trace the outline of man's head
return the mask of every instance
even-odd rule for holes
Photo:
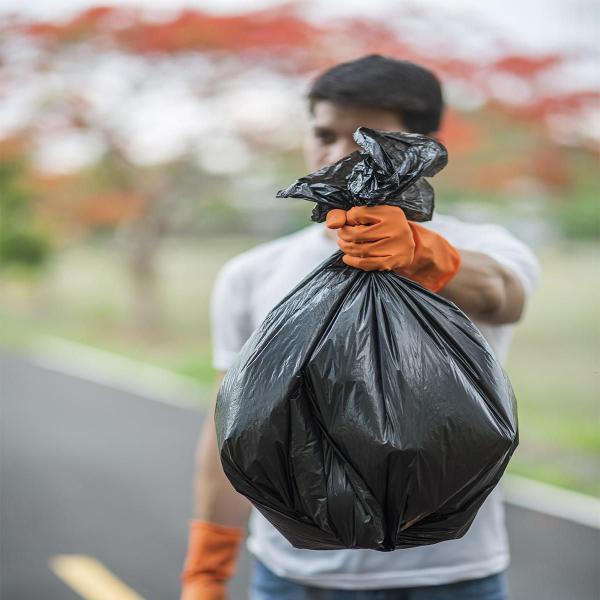
[[[314,82],[308,94],[310,115],[310,125],[305,144],[305,156],[310,169],[316,169],[335,162],[358,148],[351,135],[360,126],[392,131],[402,131],[433,135],[439,130],[443,109],[443,101],[440,83],[432,72],[413,63],[375,55],[370,55],[357,60],[337,65],[320,75]]]

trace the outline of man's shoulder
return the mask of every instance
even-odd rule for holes
[[[539,262],[530,248],[523,242],[502,225],[488,222],[484,223],[475,223],[463,221],[457,218],[442,214],[435,216],[430,223],[431,228],[442,236],[459,249],[476,251],[484,253],[515,272],[521,281],[527,293],[531,293],[536,286],[540,275],[540,267]]]
[[[433,229],[454,229],[459,231],[464,230],[470,230],[484,228],[492,224],[488,223],[476,222],[464,220],[458,217],[443,213],[435,212],[431,220],[422,224],[426,226],[429,226]]]
[[[259,244],[235,256],[227,261],[222,267],[220,273],[232,276],[243,273],[246,277],[250,274],[255,274],[265,268],[269,270],[273,263],[280,260],[287,250],[305,242],[307,237],[314,235],[316,231],[315,226],[310,226],[293,233],[265,242]]]
[[[468,242],[485,245],[498,239],[517,241],[517,238],[506,228],[499,224],[488,222],[478,222],[466,221],[454,216],[445,214],[435,213],[431,221],[422,224],[446,237],[453,243],[462,242]]]

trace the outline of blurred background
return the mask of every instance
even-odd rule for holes
[[[4,0],[0,7],[0,343],[6,352],[44,353],[64,362],[91,349],[180,375],[203,391],[194,397],[200,407],[210,402],[212,378],[208,302],[217,269],[230,257],[258,243],[307,226],[312,205],[300,200],[275,200],[275,192],[307,172],[300,150],[306,114],[305,94],[311,79],[325,67],[372,52],[412,60],[431,68],[443,81],[448,108],[441,136],[449,151],[450,164],[435,180],[437,209],[473,221],[493,221],[505,226],[536,250],[544,269],[541,284],[516,335],[508,368],[519,402],[521,443],[509,471],[593,496],[600,496],[600,441],[597,398],[600,348],[598,250],[600,181],[597,172],[600,129],[599,7],[592,0],[408,2],[382,0],[331,2],[312,0],[294,2],[211,0],[192,2],[144,0],[106,7],[82,0],[24,3]]]

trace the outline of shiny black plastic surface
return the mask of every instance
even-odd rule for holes
[[[510,382],[477,328],[453,303],[392,272],[365,272],[345,265],[338,251],[312,272],[273,309],[244,346],[220,387],[215,416],[222,468],[237,491],[246,496],[295,547],[314,549],[366,548],[384,551],[431,544],[464,536],[483,502],[500,479],[518,442],[516,406]],[[416,164],[411,173],[429,174],[445,165],[445,151],[419,163],[423,136],[409,136],[416,153],[404,152]],[[421,213],[426,216],[432,195],[421,196]],[[408,136],[399,134],[405,145]]]
[[[311,219],[318,222],[324,221],[328,211],[333,208],[348,209],[356,205],[388,204],[401,207],[410,221],[430,221],[434,206],[434,188],[423,178],[433,176],[447,164],[447,152],[443,145],[432,139],[418,134],[387,132],[361,127],[354,134],[354,139],[361,148],[337,162],[299,179],[287,188],[278,192],[277,197],[285,198],[290,197],[306,199],[317,202]]]

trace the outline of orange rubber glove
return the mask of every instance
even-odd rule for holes
[[[182,588],[180,600],[227,600],[227,581],[234,575],[239,547],[244,535],[244,530],[237,528],[224,526],[196,519],[190,522],[190,528],[188,550],[184,568],[181,574]]]
[[[434,292],[441,290],[456,274],[460,268],[460,254],[445,238],[430,230],[406,219],[404,212],[398,207],[387,205],[353,207],[349,210],[331,209],[327,215],[326,224],[329,229],[338,229],[338,245],[344,253],[343,260],[345,264],[368,271],[377,270],[391,270],[416,282]]]

